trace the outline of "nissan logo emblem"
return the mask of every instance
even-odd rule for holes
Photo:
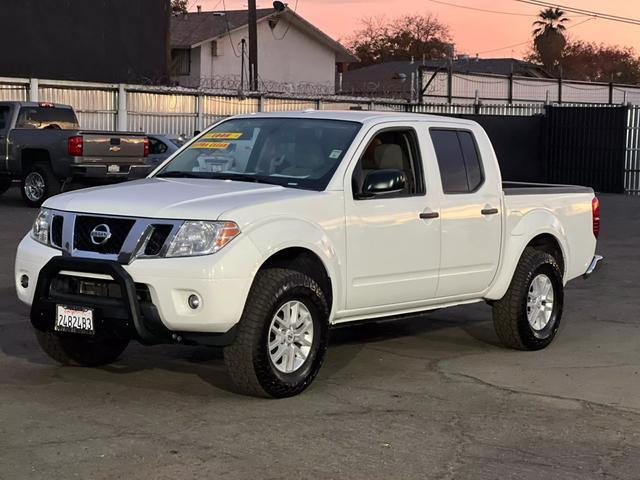
[[[106,243],[110,239],[112,234],[108,225],[104,224],[100,224],[93,228],[93,229],[90,233],[90,237],[93,244],[98,245],[102,245]]]

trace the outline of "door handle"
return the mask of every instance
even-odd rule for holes
[[[434,219],[439,217],[439,213],[437,212],[423,212],[419,214],[420,219]]]
[[[498,214],[499,210],[496,208],[485,208],[481,210],[481,214],[484,215],[491,215]]]

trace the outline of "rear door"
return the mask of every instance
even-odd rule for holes
[[[485,170],[475,136],[471,129],[430,128],[430,136],[440,172],[443,195],[440,202],[441,224],[442,228],[440,270],[437,292],[438,297],[456,297],[477,294],[488,288],[497,271],[501,245],[501,196],[496,179],[485,179]]]
[[[422,159],[423,149],[416,130],[412,125],[400,124],[385,124],[384,128],[376,127],[366,138],[362,152],[356,164],[352,165],[345,180],[345,192],[347,267],[347,309],[375,313],[403,305],[410,307],[418,306],[433,298],[437,284],[440,243],[440,222],[438,218],[438,195],[425,180],[425,171]],[[410,184],[401,192],[364,198],[358,195],[367,174],[382,169],[403,170]]]

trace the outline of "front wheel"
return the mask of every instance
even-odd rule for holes
[[[39,344],[43,351],[52,359],[63,365],[75,365],[87,367],[97,367],[113,363],[124,351],[128,345],[129,341],[124,339],[112,338],[96,339],[92,337],[85,336],[59,335],[55,333],[35,330],[36,337]]]
[[[281,398],[298,394],[308,387],[320,369],[328,343],[328,321],[329,309],[325,294],[314,279],[303,273],[283,268],[269,268],[258,273],[252,287],[241,319],[237,327],[237,333],[234,343],[224,349],[225,364],[232,379],[242,393],[258,396]]]
[[[493,304],[493,317],[495,330],[502,343],[507,347],[524,350],[539,350],[548,346],[556,336],[561,320],[563,305],[563,287],[562,272],[555,258],[548,253],[528,247],[524,252],[514,274],[511,284],[504,297]]]

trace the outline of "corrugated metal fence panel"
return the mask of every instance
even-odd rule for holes
[[[360,102],[352,102],[326,101],[322,101],[320,105],[322,110],[357,110],[361,109],[364,110],[368,110],[370,104],[367,102],[358,103]]]
[[[197,128],[197,96],[193,95],[170,94],[141,92],[128,92],[127,96],[128,114],[128,130],[133,131],[143,131],[149,133],[162,133],[178,135],[184,134],[191,135]]]
[[[259,110],[259,98],[241,98],[229,96],[205,96],[203,102],[203,114],[205,127],[213,124],[220,120],[229,116],[240,114],[253,113]]]
[[[374,102],[371,106],[371,110],[378,111],[406,112],[410,109],[409,104],[405,103],[397,103],[399,104],[391,103],[378,103]]]
[[[95,130],[114,130],[116,127],[117,92],[113,90],[78,89],[40,86],[38,94],[40,101],[50,102],[71,105],[74,109],[78,117],[81,128]]]
[[[640,195],[640,107],[629,107],[628,116],[626,143],[625,176],[624,183],[627,194]]]
[[[28,88],[22,85],[0,84],[0,101],[26,101],[28,98]]]
[[[318,104],[316,101],[297,99],[273,98],[265,98],[263,101],[263,111],[267,112],[292,111],[310,109],[316,109]]]
[[[509,79],[506,77],[495,77],[461,74],[453,74],[452,87],[452,97],[475,98],[477,94],[480,99],[504,99],[508,98],[509,92]]]
[[[513,78],[513,101],[530,102],[557,102],[559,99],[559,85],[557,81],[553,80],[538,79],[518,78]]]

